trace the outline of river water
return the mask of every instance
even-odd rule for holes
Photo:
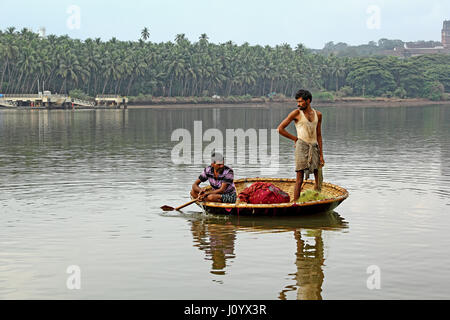
[[[226,137],[226,129],[251,129],[259,133],[274,129],[293,107],[283,106],[236,106],[80,111],[0,111],[0,299],[366,299],[450,299],[450,233],[450,106],[396,107],[319,107],[323,114],[324,180],[346,188],[351,195],[333,212],[294,218],[269,217],[265,218],[225,217],[205,216],[194,204],[181,212],[161,212],[161,205],[177,206],[189,201],[188,189],[204,167],[192,157],[191,163],[178,164],[171,153],[178,142],[171,139],[176,128],[191,133],[192,151],[204,150],[208,143],[199,141],[194,132],[201,123],[201,134],[214,127]],[[262,176],[294,178],[293,142],[279,137],[279,165],[275,171],[249,159],[250,150],[238,154],[232,166],[237,178]],[[292,134],[295,130],[292,123],[288,128]],[[275,150],[272,142],[268,151]]]

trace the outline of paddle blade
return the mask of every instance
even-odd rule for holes
[[[160,208],[164,211],[172,211],[176,209],[170,206],[165,205]]]

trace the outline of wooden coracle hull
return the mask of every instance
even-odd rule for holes
[[[269,178],[245,178],[234,181],[238,196],[241,191],[255,182],[269,182],[273,184],[289,194],[292,201],[288,203],[272,204],[248,204],[237,199],[236,204],[211,202],[196,202],[206,213],[228,215],[248,215],[271,216],[294,216],[312,214],[322,212],[330,211],[337,207],[340,203],[346,199],[349,195],[346,189],[333,184],[324,182],[322,185],[322,194],[326,194],[330,196],[329,198],[322,200],[299,203],[292,202],[295,185],[295,179]],[[314,180],[306,180],[302,190],[314,189]]]

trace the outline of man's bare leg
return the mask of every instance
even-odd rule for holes
[[[318,169],[315,169],[314,172],[314,189],[315,191],[319,191],[319,184],[318,173]]]
[[[220,194],[210,194],[206,196],[204,200],[206,202],[222,202],[222,195]]]
[[[303,170],[298,170],[297,173],[295,186],[294,193],[294,202],[297,201],[300,196],[302,186],[303,182],[304,172]]]

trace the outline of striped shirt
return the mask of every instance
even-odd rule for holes
[[[207,166],[203,171],[199,177],[200,182],[210,181],[209,182],[213,189],[219,189],[223,183],[227,183],[228,185],[224,192],[225,194],[230,193],[236,193],[234,182],[234,173],[232,169],[226,166],[224,166],[223,172],[219,174],[217,178],[214,175],[214,168],[211,166]]]

